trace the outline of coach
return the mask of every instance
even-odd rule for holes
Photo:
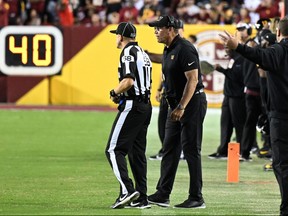
[[[281,195],[280,216],[288,215],[288,17],[285,17],[279,22],[276,34],[278,43],[267,48],[252,48],[238,43],[236,38],[226,32],[226,34],[219,34],[226,47],[237,51],[245,57],[259,65],[262,69],[267,70],[268,96],[267,106],[269,114],[271,143],[273,158],[273,167],[275,175],[279,185]]]
[[[207,106],[206,96],[203,90],[203,86],[201,78],[201,72],[199,64],[199,57],[196,49],[190,42],[184,39],[179,36],[177,27],[176,20],[173,16],[160,16],[158,20],[148,25],[155,28],[155,35],[159,43],[165,44],[162,63],[162,70],[164,77],[166,96],[170,109],[169,108],[165,131],[165,136],[163,146],[163,157],[161,163],[161,175],[157,185],[157,192],[147,197],[149,202],[161,206],[169,206],[169,198],[173,187],[182,147],[189,171],[190,179],[189,198],[182,203],[174,206],[178,208],[205,208],[205,203],[202,194],[202,172],[201,159],[202,131],[203,123],[206,112]]]

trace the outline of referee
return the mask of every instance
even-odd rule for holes
[[[280,214],[282,216],[288,216],[288,135],[287,131],[288,125],[288,17],[284,17],[280,21],[276,30],[277,39],[278,43],[264,49],[259,47],[253,48],[238,43],[236,38],[226,32],[225,34],[219,34],[225,46],[236,51],[248,59],[259,65],[262,69],[267,70],[268,99],[267,104],[270,127],[270,134],[272,151],[272,155],[273,163],[272,161],[273,168],[280,190],[281,197]]]
[[[120,194],[111,208],[122,208],[130,203],[130,207],[145,208],[149,208],[147,197],[147,165],[145,153],[146,149],[146,142],[147,130],[150,123],[152,108],[150,101],[150,96],[152,64],[148,56],[135,40],[136,34],[136,27],[130,23],[123,22],[118,25],[117,29],[109,32],[116,34],[117,48],[122,49],[119,60],[120,60],[118,69],[119,85],[110,91],[110,97],[113,102],[119,104],[118,109],[119,111],[113,124],[105,152],[115,175],[120,184]],[[132,181],[129,177],[126,159],[127,154],[135,182],[135,189]]]

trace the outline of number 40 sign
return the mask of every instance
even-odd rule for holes
[[[8,26],[0,29],[0,71],[5,74],[10,75],[52,75],[57,73],[61,70],[63,63],[63,37],[61,32],[58,28],[51,26]]]

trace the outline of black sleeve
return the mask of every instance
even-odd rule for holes
[[[231,75],[232,69],[235,63],[235,59],[231,58],[230,57],[227,68],[226,69],[220,66],[221,67],[216,69],[216,70],[221,73],[228,77],[229,78],[230,73]]]
[[[236,49],[236,51],[246,58],[255,63],[260,65],[261,68],[270,72],[277,71],[281,65],[281,59],[283,59],[284,51],[281,45],[277,44],[270,46],[272,47],[264,48],[259,48],[257,47],[253,48],[246,45],[239,44]]]
[[[194,51],[192,47],[187,47],[187,49],[181,49],[181,51],[179,53],[179,57],[178,57],[180,62],[181,68],[182,66],[183,71],[188,71],[196,69],[200,68],[199,67],[199,62],[198,57],[196,51]]]
[[[225,69],[222,67],[221,67],[217,69],[217,71],[225,75],[227,74],[225,73],[227,73],[229,69]]]

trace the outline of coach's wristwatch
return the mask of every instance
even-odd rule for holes
[[[185,110],[184,106],[180,104],[178,104],[176,108],[180,110]]]

